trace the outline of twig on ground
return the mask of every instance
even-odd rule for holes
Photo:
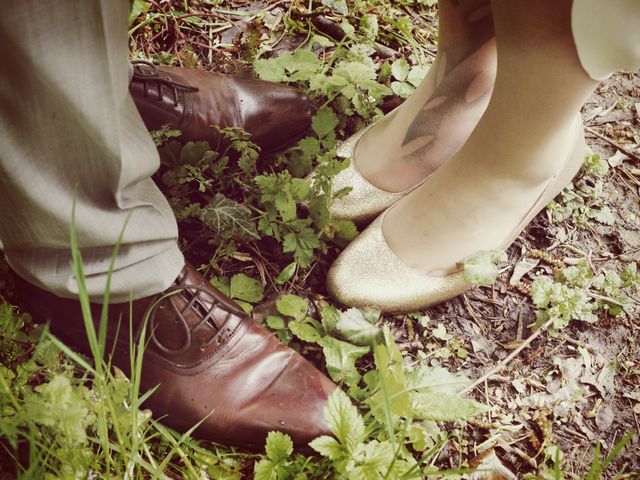
[[[628,156],[635,159],[636,161],[640,162],[640,156],[629,150],[621,145],[615,141],[601,134],[593,129],[589,127],[585,127],[585,130],[593,135],[618,149]]]
[[[617,306],[621,308],[626,311],[628,307],[628,305],[626,305],[610,297],[604,296],[596,293],[589,290],[587,290],[587,294],[593,298],[597,300],[600,300]]]
[[[529,337],[517,348],[497,365],[462,391],[461,395],[467,394],[475,389],[476,387],[484,382],[492,376],[500,371],[508,365],[513,359],[546,330],[553,323],[553,319],[550,319],[543,324],[540,328]]]
[[[475,310],[471,305],[468,299],[466,294],[463,294],[462,297],[463,298],[463,302],[467,311],[474,320],[479,327],[482,328],[482,324]]]
[[[570,337],[565,334],[561,338],[568,343],[577,347],[581,347],[586,349],[587,351],[591,353],[595,353],[595,351],[594,347],[582,341],[577,340]]]

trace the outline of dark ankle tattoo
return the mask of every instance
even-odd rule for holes
[[[463,23],[461,37],[465,40],[443,48],[438,58],[434,90],[409,127],[403,142],[401,154],[404,159],[411,161],[424,160],[429,151],[441,154],[454,153],[447,152],[446,131],[456,128],[456,120],[463,116],[470,106],[479,102],[486,101],[493,88],[493,81],[487,73],[481,57],[490,54],[486,50],[493,48],[494,29],[489,0],[449,0],[456,10],[455,17]]]

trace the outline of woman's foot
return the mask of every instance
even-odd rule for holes
[[[414,94],[399,108],[372,127],[358,143],[353,159],[359,171],[370,183],[388,192],[401,192],[415,185],[435,171],[466,141],[487,106],[495,80],[496,60],[495,42],[490,4],[487,0],[473,0],[456,5],[448,1],[440,1],[441,31],[438,55],[428,74]]]

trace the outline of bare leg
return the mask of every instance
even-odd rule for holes
[[[375,125],[359,143],[356,153],[356,162],[360,171],[370,182],[387,191],[402,191],[414,185],[437,169],[464,143],[487,106],[495,78],[496,58],[493,22],[489,0],[439,0],[440,24],[438,55],[426,77],[414,94],[397,110]]]
[[[541,0],[533,4],[526,0],[492,0],[498,53],[498,72],[494,91],[487,110],[464,146],[420,188],[390,211],[385,220],[384,233],[391,248],[405,263],[426,273],[446,273],[454,270],[457,262],[477,251],[497,248],[523,218],[561,167],[571,148],[576,114],[597,83],[589,77],[580,64],[571,32],[571,0]]]

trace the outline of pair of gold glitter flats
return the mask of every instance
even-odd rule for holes
[[[378,306],[383,312],[402,313],[415,311],[447,300],[467,291],[473,285],[465,281],[462,271],[442,276],[427,275],[404,264],[390,248],[384,236],[382,227],[386,215],[396,203],[417,189],[426,179],[407,190],[395,194],[382,190],[367,181],[358,170],[353,158],[358,142],[368,130],[367,128],[348,139],[338,148],[338,156],[352,159],[350,166],[338,174],[334,180],[334,192],[348,186],[353,189],[345,198],[335,200],[332,209],[333,218],[354,220],[357,224],[376,218],[339,256],[329,270],[327,282],[328,289],[332,296],[345,305],[358,307],[367,306]],[[536,202],[510,234],[495,250],[506,250],[536,215],[571,181],[582,165],[585,149],[582,122],[579,116],[575,126],[575,139],[562,168],[549,182]]]

